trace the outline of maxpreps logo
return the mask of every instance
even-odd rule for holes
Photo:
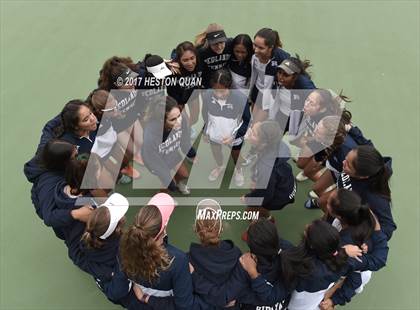
[[[238,220],[242,220],[246,221],[247,220],[251,221],[258,220],[259,216],[259,212],[257,211],[227,211],[221,210],[221,209],[214,212],[209,212],[208,213],[206,209],[201,209],[200,211],[199,209],[196,218],[196,220],[210,220],[215,221],[219,220],[223,221]]]

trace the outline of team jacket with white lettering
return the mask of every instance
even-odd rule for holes
[[[203,88],[203,70],[201,64],[197,61],[196,68],[191,72],[181,68],[181,74],[176,76],[176,83],[171,85],[167,86],[167,91],[168,95],[175,99],[179,105],[185,105],[193,94],[192,101],[198,97],[198,91],[194,92],[194,90]]]
[[[232,56],[233,41],[230,37],[225,43],[225,48],[221,54],[217,54],[209,47],[203,47],[198,49],[199,59],[203,67],[203,80],[205,88],[209,88],[209,81],[212,73],[216,71],[225,67]]]
[[[167,186],[171,183],[172,179],[170,172],[179,163],[184,159],[183,154],[187,154],[191,148],[190,134],[190,130],[188,126],[188,122],[183,116],[181,128],[177,130],[164,131],[163,126],[163,122],[155,121],[151,121],[145,125],[143,136],[144,142],[141,151],[145,165],[153,174],[157,175],[163,184]]]
[[[213,91],[209,90],[203,94],[203,101],[202,114],[205,125],[205,132],[208,136],[210,141],[221,144],[224,138],[232,137],[235,139],[240,139],[233,145],[238,145],[243,141],[240,141],[245,134],[249,124],[251,116],[246,97],[242,93],[231,91],[224,105],[218,102],[220,101],[213,95]]]
[[[264,89],[258,89],[262,94],[262,98],[263,106],[270,106],[274,100],[273,94],[273,90],[275,87],[275,83],[274,83],[279,66],[283,60],[287,59],[291,55],[279,47],[273,50],[272,58],[268,62],[265,68],[264,83]],[[255,62],[257,61],[257,57],[254,53],[251,60],[251,75],[249,83],[249,89],[252,90],[256,84],[256,82],[258,75],[258,71],[256,68]],[[271,103],[263,103],[267,101]]]

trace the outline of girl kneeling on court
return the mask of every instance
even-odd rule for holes
[[[316,89],[308,95],[304,103],[303,110],[292,110],[290,117],[289,135],[291,139],[291,143],[299,147],[305,146],[306,141],[314,136],[315,128],[322,119],[327,116],[340,116],[343,112],[339,102],[349,102],[348,98],[341,94],[336,97],[328,90],[324,89]],[[310,157],[299,157],[296,163],[299,168],[303,170],[296,177],[296,181],[306,181],[308,178],[315,182],[320,177],[326,168],[314,160],[313,156]]]
[[[211,181],[216,181],[225,169],[222,151],[222,146],[225,145],[231,148],[231,155],[235,165],[236,166],[246,131],[250,122],[251,116],[246,97],[237,90],[231,90],[232,82],[232,76],[228,70],[223,69],[213,73],[210,82],[212,90],[206,92],[203,96],[203,104],[202,113],[205,125],[204,132],[210,144],[212,153],[217,165],[211,172],[208,178]],[[235,167],[234,180],[237,186],[244,186],[244,177],[242,168]]]
[[[291,167],[287,161],[290,157],[290,152],[287,146],[281,142],[280,125],[274,121],[263,121],[265,122],[255,124],[249,131],[247,139],[254,146],[257,153],[257,160],[253,168],[251,189],[253,190],[241,198],[252,210],[260,211],[260,216],[270,217],[270,210],[280,210],[288,204],[293,203],[296,192],[296,185]]]
[[[308,139],[304,147],[302,148],[299,156],[304,157],[309,157],[313,156],[314,160],[320,164],[325,164],[327,169],[314,184],[313,189],[317,196],[321,198],[321,194],[331,191],[331,185],[334,185],[340,173],[343,169],[343,161],[348,153],[357,146],[357,142],[348,133],[345,128],[346,121],[341,116],[326,116],[316,126],[313,139]],[[323,199],[309,198],[305,204],[305,208],[309,209],[322,207],[325,208],[327,196],[323,196]]]

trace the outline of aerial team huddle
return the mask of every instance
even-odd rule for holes
[[[374,273],[386,265],[389,241],[396,227],[391,211],[391,195],[389,180],[392,174],[391,158],[382,155],[354,123],[348,107],[349,97],[316,87],[307,70],[311,63],[285,51],[277,31],[267,28],[260,29],[252,38],[245,33],[229,39],[221,25],[211,24],[191,42],[184,41],[171,51],[169,61],[150,53],[137,63],[128,57],[110,57],[100,70],[97,86],[84,100],[70,100],[59,113],[44,126],[35,156],[25,164],[24,173],[32,184],[31,198],[37,214],[67,246],[69,257],[76,266],[91,275],[105,296],[112,302],[128,309],[288,309],[292,310],[331,309],[348,303],[359,295]],[[247,194],[237,198],[251,211],[259,211],[259,220],[253,220],[241,237],[250,249],[245,254],[230,240],[222,240],[223,226],[220,203],[210,198],[201,200],[196,207],[196,218],[192,229],[200,242],[191,244],[187,254],[170,244],[166,229],[176,205],[171,195],[176,192],[186,196],[191,193],[188,183],[192,166],[204,162],[197,148],[201,139],[211,151],[207,180],[210,184],[223,178],[229,159],[234,165],[232,178],[236,186],[250,188]],[[277,230],[273,213],[294,202],[298,182],[314,182],[304,208],[323,210],[323,217],[306,225],[300,243],[296,245],[284,240]],[[142,177],[137,165],[144,166],[161,186],[157,193],[139,210],[131,224],[126,223],[125,215],[129,207],[128,199],[114,190],[114,184],[126,184]],[[248,185],[244,172],[250,169],[251,179]],[[291,164],[302,170],[294,177]],[[232,158],[224,158],[226,149]],[[244,151],[246,142],[251,146]]]

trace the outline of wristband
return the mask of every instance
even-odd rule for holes
[[[145,304],[148,302],[146,301],[149,296],[148,294],[144,293],[140,301]]]

